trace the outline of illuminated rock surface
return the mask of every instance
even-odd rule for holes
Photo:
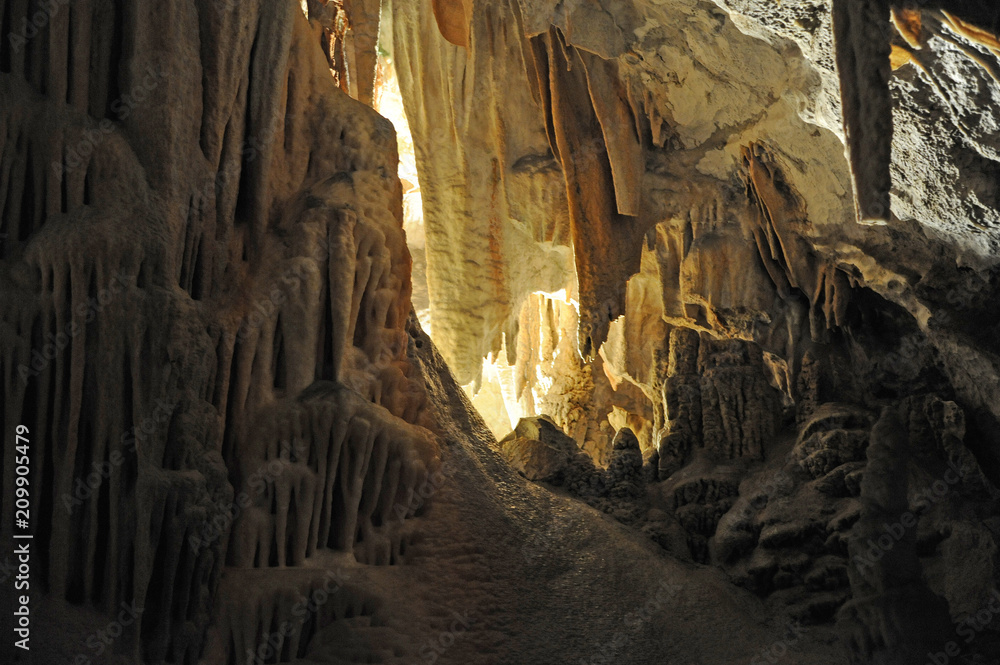
[[[11,559],[14,426],[31,429],[33,662],[182,663],[754,663],[778,654],[793,663],[916,663],[956,641],[966,662],[1000,663],[1000,630],[992,619],[967,643],[955,625],[986,608],[1000,581],[1000,353],[996,310],[1000,248],[1000,50],[997,9],[975,1],[892,7],[849,0],[422,1],[137,3],[94,0],[49,5],[9,0],[0,13],[0,325],[4,446],[0,565]],[[368,103],[409,123],[400,135]],[[0,610],[12,617],[14,598],[5,591]]]

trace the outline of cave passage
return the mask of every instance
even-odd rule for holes
[[[623,664],[1000,665],[1000,7],[996,3],[835,0],[416,0],[2,1],[0,12],[0,470],[0,662],[42,665]]]

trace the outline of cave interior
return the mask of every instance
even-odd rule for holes
[[[3,663],[141,665],[402,664],[510,665],[1000,665],[1000,4],[984,0],[2,0],[0,58],[0,566]]]

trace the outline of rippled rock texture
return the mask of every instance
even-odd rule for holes
[[[408,541],[404,520],[418,509],[408,498],[441,464],[422,385],[407,358],[410,260],[403,234],[392,124],[337,90],[310,23],[292,3],[50,3],[4,4],[4,34],[39,10],[48,23],[24,42],[4,42],[2,85],[3,238],[2,242],[4,429],[28,425],[33,447],[34,595],[43,638],[34,638],[40,662],[72,661],[75,648],[93,658],[84,633],[57,629],[62,621],[84,622],[85,608],[114,615],[123,603],[144,608],[112,650],[132,662],[183,662],[240,660],[258,642],[251,614],[300,585],[317,585],[324,574],[305,563],[336,551],[376,566],[400,562]],[[303,573],[257,598],[219,593],[253,572],[293,568]],[[322,625],[290,636],[293,656]],[[4,449],[3,486],[13,485],[12,456]],[[2,506],[5,534],[13,520],[13,505],[5,493]],[[221,645],[218,652],[205,652],[206,641]]]
[[[997,248],[996,151],[1000,13],[987,3],[770,2],[558,2],[528,1],[473,4],[464,40],[440,39],[441,16],[416,3],[392,7],[394,49],[421,162],[451,175],[428,186],[468,205],[424,208],[441,248],[491,247],[487,258],[455,264],[428,248],[428,276],[436,339],[461,380],[477,382],[482,357],[506,349],[501,386],[507,411],[552,418],[602,468],[612,463],[613,429],[635,432],[647,470],[645,491],[595,502],[582,487],[575,494],[644,533],[673,554],[721,567],[735,583],[766,599],[771,610],[811,625],[835,625],[853,662],[910,662],[945,649],[959,622],[987,604],[998,583],[995,487],[1000,480],[998,349],[996,342]],[[521,189],[524,164],[544,165],[531,182],[562,184],[564,196],[525,199]],[[962,653],[997,654],[995,624],[988,624]],[[899,534],[877,562],[857,556],[886,529]],[[935,483],[949,491],[933,511],[915,498]],[[942,564],[959,542],[976,543],[969,561]],[[491,172],[489,195],[462,183],[463,176]],[[942,478],[958,455],[971,465],[950,484]],[[509,249],[508,238],[527,229],[536,240]],[[479,300],[485,284],[502,286],[503,298]],[[552,259],[558,247],[572,248],[570,265]],[[431,110],[462,107],[464,114],[445,117]],[[950,565],[961,582],[940,577]],[[489,424],[502,437],[502,418]],[[497,95],[496,80],[513,92]],[[545,264],[526,276],[523,266]]]
[[[0,325],[4,452],[0,568],[9,571],[15,425],[31,430],[33,662],[184,663],[393,663],[762,662],[781,652],[792,662],[910,664],[935,654],[996,663],[1000,640],[990,603],[1000,581],[1000,351],[997,334],[999,57],[997,8],[973,2],[539,0],[148,2],[6,0],[0,13]],[[422,190],[427,289],[434,344],[415,321],[394,127],[372,110],[379,48],[392,57],[412,133]],[[502,399],[528,416],[505,441],[501,418],[483,422],[459,386],[482,387],[485,357],[502,358],[511,378]]]

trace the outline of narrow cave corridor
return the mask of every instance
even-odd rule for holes
[[[0,663],[104,665],[426,664],[485,665],[1000,665],[1000,6],[989,0],[161,0],[0,0],[0,423],[4,444],[0,467]]]

